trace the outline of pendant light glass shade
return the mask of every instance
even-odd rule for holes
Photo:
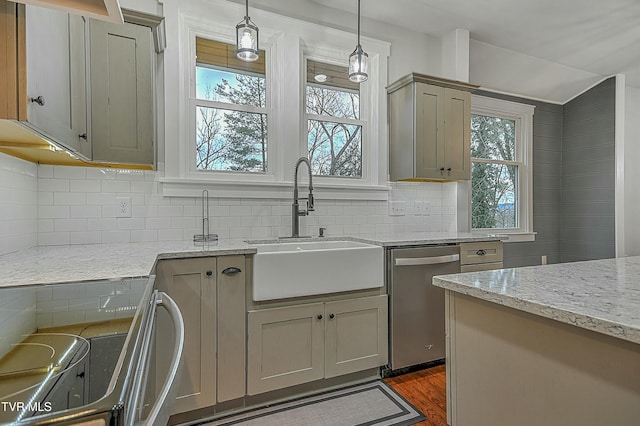
[[[241,60],[249,62],[256,61],[259,57],[258,32],[258,28],[251,20],[248,14],[248,0],[246,0],[246,14],[244,18],[236,27],[236,38],[237,36],[236,45],[236,56]]]
[[[362,49],[359,43],[356,48],[349,58],[349,79],[354,82],[358,82],[358,83],[366,81],[368,78],[368,66],[369,58],[367,53],[362,50]]]
[[[356,48],[349,58],[349,79],[354,82],[360,83],[366,81],[368,78],[368,65],[369,59],[368,54],[364,52],[360,44],[360,0],[358,0],[357,25],[357,36],[358,40]]]

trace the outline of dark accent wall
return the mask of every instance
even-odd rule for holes
[[[562,176],[563,189],[562,194],[561,262],[567,262],[615,257],[615,78],[611,77],[564,105]]]
[[[548,263],[557,263],[561,261],[562,178],[563,106],[516,97],[486,92],[474,92],[479,95],[527,104],[535,106],[533,122],[533,215],[534,231],[538,233],[534,242],[505,243],[504,252],[504,267],[510,267],[540,265],[542,256],[546,254]]]

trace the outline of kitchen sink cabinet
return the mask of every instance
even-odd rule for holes
[[[326,378],[334,377],[381,366],[387,363],[387,295],[373,296],[326,302],[311,303],[248,311],[248,366],[247,389],[249,396]]]
[[[387,88],[389,107],[390,178],[394,181],[405,180],[469,180],[471,165],[470,156],[471,96],[470,91],[478,86],[459,82],[416,74],[410,74]]]
[[[245,396],[245,256],[222,256],[181,259],[159,260],[156,269],[156,282],[159,290],[167,292],[177,303],[182,313],[185,326],[185,339],[181,379],[176,399],[172,407],[172,414],[181,413],[215,405],[221,402]],[[163,359],[157,359],[158,377],[164,370]],[[159,342],[158,345],[170,345],[172,342]],[[170,353],[159,348],[158,353]]]

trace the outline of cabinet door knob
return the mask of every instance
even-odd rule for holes
[[[227,267],[221,272],[226,275],[231,275],[242,272],[240,268],[234,267]]]
[[[84,134],[80,134],[79,137],[80,138],[85,140],[86,142],[88,135],[87,137],[87,133],[82,133]]]
[[[452,168],[450,167],[446,169],[448,170],[446,171],[451,172],[452,170]]]
[[[209,271],[206,271],[206,275],[209,277],[212,276],[213,272],[211,270],[207,270]]]
[[[318,314],[317,317],[318,320],[320,320],[324,317],[323,316],[322,314]]]
[[[41,95],[34,98],[30,98],[29,101],[35,103],[40,106],[44,106],[45,104],[45,98]]]
[[[335,318],[335,316],[332,312],[329,316],[330,320],[331,319]]]
[[[446,169],[443,167],[441,167],[440,170],[442,172]]]

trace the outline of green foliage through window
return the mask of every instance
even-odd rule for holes
[[[516,161],[516,121],[492,116],[473,114],[471,126],[472,188],[472,229],[505,229],[518,227],[518,187],[519,165]]]

